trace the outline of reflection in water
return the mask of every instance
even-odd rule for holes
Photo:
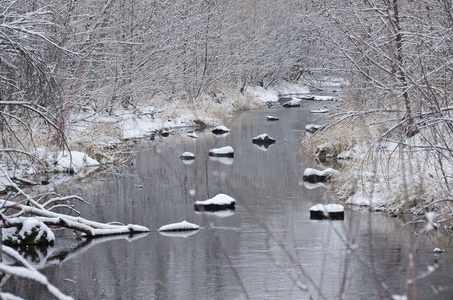
[[[198,230],[191,230],[189,231],[173,231],[175,232],[167,231],[159,231],[159,232],[162,236],[173,237],[179,237],[186,238],[195,234],[198,233]]]
[[[211,161],[213,161],[221,163],[225,165],[232,165],[234,161],[234,158],[232,157],[220,157],[210,156],[209,159]]]
[[[344,221],[338,222],[310,220],[309,209],[313,204],[330,202],[322,187],[305,186],[301,181],[305,167],[317,167],[300,152],[300,135],[305,134],[305,125],[312,123],[314,117],[309,114],[311,102],[303,102],[300,108],[287,109],[282,107],[243,113],[227,125],[231,130],[230,135],[219,137],[208,131],[198,132],[196,140],[174,134],[161,142],[142,141],[138,146],[139,151],[127,166],[96,172],[79,185],[75,184],[66,187],[71,193],[80,194],[92,204],[88,207],[77,207],[85,217],[102,222],[116,221],[140,224],[152,229],[183,220],[199,225],[204,228],[184,238],[167,236],[154,232],[130,242],[118,238],[98,243],[94,239],[89,246],[69,253],[65,258],[54,264],[47,264],[41,269],[58,288],[78,299],[245,299],[247,294],[251,299],[301,299],[316,298],[336,299],[343,295],[347,299],[389,298],[393,294],[402,294],[415,288],[420,299],[431,297],[434,290],[439,291],[435,299],[447,299],[452,292],[453,251],[451,240],[439,235],[413,237],[412,228],[383,214],[346,209]],[[236,212],[198,213],[192,208],[195,201],[208,199],[220,193],[224,193],[236,199]],[[32,283],[11,279],[4,284],[4,289],[33,299],[38,287]],[[228,164],[210,160],[209,149],[222,147],[230,144],[235,150],[235,159]],[[264,131],[279,141],[265,151],[256,148],[250,139]],[[405,278],[409,274],[421,274],[435,264],[439,266],[431,275],[407,287]],[[186,151],[193,152],[197,156],[191,165],[182,164],[179,155]],[[448,250],[436,256],[431,252],[434,246]],[[270,114],[281,119],[277,122],[267,122],[266,118]],[[415,266],[408,274],[408,266],[412,265],[411,257]]]

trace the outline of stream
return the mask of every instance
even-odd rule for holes
[[[151,229],[151,233],[129,236],[115,236],[89,240],[74,237],[73,233],[66,230],[56,231],[57,241],[53,248],[28,257],[51,282],[65,293],[79,299],[307,299],[391,299],[393,295],[409,294],[411,299],[451,299],[453,295],[453,246],[451,237],[434,232],[428,236],[414,233],[413,227],[387,215],[353,207],[345,207],[345,221],[310,220],[309,207],[319,203],[334,203],[325,193],[325,186],[315,188],[301,181],[306,167],[319,168],[314,160],[301,152],[301,139],[305,134],[305,126],[323,115],[310,113],[310,109],[337,104],[333,102],[302,101],[300,108],[274,107],[240,113],[225,124],[231,131],[227,136],[215,136],[209,129],[197,133],[198,139],[188,138],[185,132],[154,140],[140,140],[136,146],[137,152],[125,166],[99,170],[64,187],[70,193],[79,195],[90,202],[91,206],[77,205],[83,217],[102,222],[116,221],[143,225]],[[221,192],[236,199],[236,210],[202,214],[194,210],[194,201],[210,199]],[[3,285],[3,289],[29,299],[48,299],[48,295],[39,284],[9,277]],[[162,226],[184,220],[200,225],[201,230],[182,233],[162,233],[155,231]],[[235,151],[234,159],[214,159],[208,156],[209,149],[232,145]],[[252,138],[265,132],[278,141],[267,149],[258,147],[251,142]],[[194,153],[197,158],[189,163],[179,158],[185,150]],[[267,114],[278,117],[278,121],[266,121]],[[432,251],[437,247],[447,251],[437,254]],[[409,285],[406,278],[420,277]]]

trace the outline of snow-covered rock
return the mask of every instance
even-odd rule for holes
[[[196,155],[190,152],[184,152],[180,157],[181,159],[186,160],[194,160],[196,156],[194,156]]]
[[[101,164],[98,161],[90,157],[85,153],[77,151],[63,151],[59,152],[55,155],[40,148],[37,152],[38,152],[38,157],[41,157],[49,167],[49,171],[58,172],[63,172],[76,173],[80,170],[84,168],[91,167],[97,167]]]
[[[216,134],[220,134],[229,133],[230,131],[230,129],[225,126],[221,125],[216,127],[212,130],[212,133]]]
[[[340,220],[344,220],[344,208],[342,205],[338,204],[328,204],[326,205],[322,204],[318,204],[313,206],[310,208],[310,219],[325,219]]]
[[[252,139],[252,142],[255,144],[261,144],[259,145],[266,144],[272,144],[276,142],[276,140],[272,138],[267,134],[266,133],[257,136]]]
[[[197,230],[200,228],[199,225],[198,225],[191,223],[188,222],[184,220],[184,221],[178,223],[174,223],[166,225],[163,226],[158,229],[158,231],[180,231]]]
[[[35,218],[29,217],[31,218],[24,218],[22,226],[9,228],[4,228],[2,232],[2,239],[4,244],[14,246],[37,245],[51,245],[55,242],[55,237],[54,233],[50,230],[48,226],[43,223]]]
[[[306,131],[310,132],[308,133],[313,133],[317,131],[321,128],[322,128],[322,125],[309,124],[305,126]]]
[[[195,210],[200,211],[213,211],[229,209],[235,209],[235,199],[225,194],[219,194],[214,197],[210,199],[203,201],[196,201],[194,205]]]
[[[301,100],[297,98],[293,97],[292,100],[289,101],[284,103],[283,106],[286,107],[299,107],[300,105]]]
[[[230,146],[225,146],[227,147],[218,148],[214,148],[209,151],[209,156],[220,157],[234,157],[234,149]]]
[[[337,170],[330,168],[324,169],[326,170],[321,171],[311,168],[306,168],[303,175],[303,180],[306,181],[313,183],[320,182],[324,182],[330,178],[331,178],[341,173]]]
[[[266,120],[271,121],[276,121],[280,119],[278,117],[274,117],[274,116],[269,115],[265,117],[268,119]]]

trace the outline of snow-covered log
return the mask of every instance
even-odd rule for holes
[[[310,219],[323,219],[340,220],[344,220],[344,208],[342,205],[338,204],[328,204],[326,205],[322,204],[318,204],[313,206],[310,208]]]
[[[71,216],[50,211],[49,211],[41,207],[33,207],[10,201],[4,200],[0,200],[0,207],[12,210],[18,210],[19,212],[13,216],[3,217],[4,227],[16,227],[26,218],[32,218],[45,224],[63,227],[79,231],[89,237],[93,237],[120,234],[127,234],[143,232],[147,232],[151,231],[147,227],[132,224],[126,225],[117,225],[101,223],[85,219],[81,217]],[[33,217],[21,217],[24,215],[33,215]]]
[[[195,210],[200,211],[214,211],[230,209],[232,210],[235,209],[235,199],[225,194],[219,194],[214,197],[210,199],[203,201],[196,201],[194,205]]]

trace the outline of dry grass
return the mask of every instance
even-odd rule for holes
[[[333,158],[345,151],[353,150],[352,158],[339,164],[341,174],[335,178],[330,186],[330,193],[340,201],[347,203],[352,202],[358,203],[357,199],[364,197],[372,200],[371,209],[380,210],[403,217],[410,215],[413,222],[426,221],[425,212],[433,211],[438,214],[437,220],[440,228],[453,228],[453,203],[449,186],[453,171],[452,160],[447,158],[449,153],[414,147],[411,147],[404,143],[414,143],[422,146],[430,133],[430,129],[422,129],[420,134],[409,140],[402,140],[398,147],[393,147],[384,141],[376,142],[382,134],[391,124],[388,117],[381,114],[367,115],[352,114],[344,118],[350,110],[342,107],[342,112],[336,112],[325,119],[325,128],[303,141],[304,151],[311,156],[317,156],[319,160]],[[321,148],[325,151],[324,156],[318,153]]]

